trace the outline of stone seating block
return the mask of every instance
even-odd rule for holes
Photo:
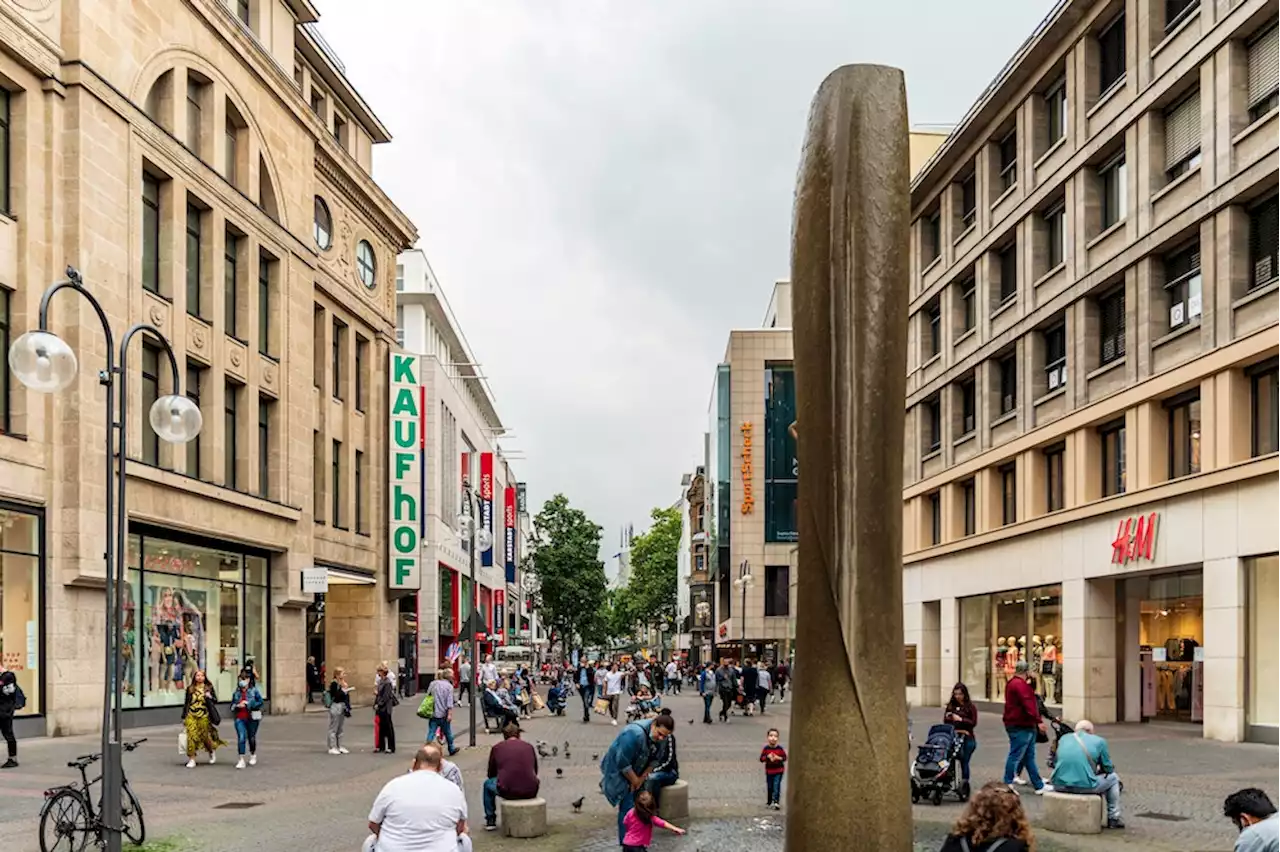
[[[547,831],[547,811],[546,800],[541,797],[528,800],[499,800],[499,820],[503,835],[515,838],[536,838],[545,835]]]
[[[1095,795],[1053,792],[1048,792],[1043,795],[1044,805],[1041,822],[1042,828],[1059,833],[1076,835],[1097,834],[1101,833],[1105,810],[1102,796]]]
[[[689,786],[687,782],[681,779],[662,789],[659,802],[659,815],[665,820],[676,822],[688,819],[690,814],[689,807]]]

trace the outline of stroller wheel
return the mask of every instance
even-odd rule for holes
[[[910,779],[911,795],[911,800],[913,804],[919,803],[920,797],[920,790],[914,777]]]
[[[936,806],[940,806],[942,802],[943,793],[940,788],[935,788],[932,794],[932,803]]]

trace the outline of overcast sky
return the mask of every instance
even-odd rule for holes
[[[775,280],[788,277],[791,198],[808,105],[825,74],[844,63],[886,63],[905,68],[912,125],[956,122],[1048,11],[1049,0],[641,0],[482,0],[319,0],[321,32],[344,62],[349,77],[395,138],[375,151],[375,179],[418,226],[421,242],[496,395],[499,415],[519,437],[503,443],[528,455],[514,464],[530,485],[532,508],[559,491],[604,527],[604,556],[614,554],[622,524],[646,527],[649,508],[678,500],[681,475],[700,463],[714,366],[723,355],[729,329],[759,325]]]

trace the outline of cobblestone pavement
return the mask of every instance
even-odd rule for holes
[[[347,726],[347,757],[325,754],[325,717],[317,713],[267,718],[260,733],[259,765],[235,771],[234,745],[220,750],[218,764],[187,770],[176,750],[177,725],[128,733],[152,739],[125,759],[127,771],[145,810],[150,837],[183,836],[193,850],[263,849],[345,852],[359,848],[370,803],[383,782],[406,767],[426,725],[413,716],[414,701],[406,701],[396,711],[401,752],[393,756],[372,754],[371,711],[358,708]],[[1231,850],[1233,830],[1220,815],[1222,797],[1238,787],[1256,785],[1277,793],[1277,748],[1270,746],[1206,742],[1197,728],[1146,725],[1102,728],[1126,786],[1124,805],[1129,830],[1085,838],[1038,833],[1042,852],[1069,850]],[[668,699],[677,720],[682,775],[691,783],[691,834],[685,838],[661,837],[653,849],[689,852],[770,852],[781,849],[786,813],[763,810],[763,779],[756,759],[767,728],[777,724],[787,745],[787,705],[772,705],[764,718],[733,718],[729,724],[702,725],[700,700],[688,694]],[[542,761],[543,792],[549,803],[550,834],[537,841],[509,841],[481,831],[480,783],[494,736],[479,734],[478,748],[465,750],[455,758],[465,774],[478,851],[520,849],[529,852],[615,849],[614,814],[598,791],[598,760],[618,730],[597,715],[584,725],[572,706],[567,717],[538,716],[526,724],[526,739],[557,745],[560,754]],[[67,759],[96,749],[94,737],[32,740],[21,744],[21,768],[0,772],[0,834],[5,852],[34,852],[43,788],[72,780]],[[980,743],[974,766],[975,783],[999,777],[1006,745],[998,716],[983,714],[978,730]],[[918,850],[934,850],[961,807],[958,803],[914,806]],[[916,732],[923,732],[938,713],[919,707],[912,712]],[[1035,823],[1042,801],[1029,794],[1023,800]],[[858,767],[864,771],[907,771],[908,753],[904,747],[902,767]],[[459,714],[457,744],[466,745],[465,707]],[[574,813],[569,803],[580,796],[587,797],[581,813]],[[251,802],[244,810],[219,806]]]

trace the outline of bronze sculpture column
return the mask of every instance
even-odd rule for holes
[[[910,852],[913,822],[909,803],[902,594],[902,485],[909,259],[909,146],[905,84],[900,69],[856,64],[835,70],[822,84],[813,102],[797,180],[792,233],[792,287],[799,458],[799,567],[796,628],[798,673],[792,717],[786,849],[796,852]]]

